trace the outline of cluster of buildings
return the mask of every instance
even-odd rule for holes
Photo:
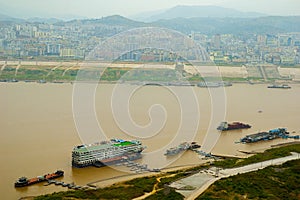
[[[292,66],[300,64],[300,33],[288,33],[272,35],[272,34],[261,35],[257,34],[239,35],[226,34],[222,35],[218,34],[209,36],[198,33],[192,33],[190,36],[201,45],[206,48],[209,53],[211,60],[218,64],[233,64],[256,63],[271,63],[277,65]]]
[[[5,59],[14,59],[18,58],[27,59],[33,58],[60,59],[58,58],[67,59],[84,59],[88,52],[92,50],[108,33],[112,34],[117,31],[122,31],[114,27],[96,26],[92,26],[88,24],[81,24],[74,21],[70,22],[62,22],[53,24],[43,23],[12,23],[14,22],[6,23],[2,22],[0,28],[0,58]]]
[[[113,35],[129,29],[129,26],[113,25],[115,24],[108,25],[100,22],[96,23],[91,20],[76,20],[69,22],[59,22],[51,24],[39,22],[7,23],[2,23],[0,27],[0,59],[30,59],[34,58],[43,59],[73,59],[84,60],[87,56],[100,42]],[[270,63],[278,65],[292,66],[300,64],[300,33],[270,34],[263,35],[247,34],[234,35],[228,34],[205,35],[201,33],[193,32],[189,36],[208,53],[209,58],[202,57],[201,60],[207,61],[210,57],[216,64],[225,65],[237,65],[256,62]],[[126,59],[130,58],[132,60],[139,59],[143,57],[151,60],[151,56],[147,55],[141,55],[137,52],[133,55],[127,55]],[[154,60],[163,61],[169,60],[171,56],[158,52]],[[188,59],[199,59],[196,55],[184,54],[189,51],[185,49],[181,56]],[[113,56],[113,52],[110,52],[108,48],[104,54]]]

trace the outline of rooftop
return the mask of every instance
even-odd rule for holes
[[[123,142],[113,143],[109,142],[105,143],[98,143],[86,145],[81,145],[74,147],[73,151],[80,152],[87,152],[97,150],[106,149],[110,147],[121,147],[131,145],[135,143],[128,141],[121,141]]]

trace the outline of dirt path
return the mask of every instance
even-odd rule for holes
[[[1,76],[3,70],[4,70],[7,65],[8,64],[4,64],[1,68],[0,73]]]
[[[18,71],[21,66],[21,64],[17,65],[15,72],[15,77],[17,75]]]
[[[64,76],[66,72],[76,67],[79,67],[75,65],[76,66],[72,66],[66,69],[65,70],[62,75],[63,76]]]
[[[153,190],[149,193],[145,193],[145,194],[139,197],[132,199],[135,200],[141,200],[146,198],[152,195],[161,190],[163,189],[161,188],[162,189],[158,189],[158,184],[159,184],[161,179],[164,178],[173,177],[177,174],[170,174],[172,175],[168,175],[160,177],[159,177],[156,179],[157,181],[155,185],[153,186]]]
[[[58,65],[54,67],[48,72],[49,73],[45,76],[47,77],[54,71],[58,68],[62,66],[63,65]]]

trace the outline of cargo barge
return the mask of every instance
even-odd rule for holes
[[[217,130],[224,131],[238,129],[244,129],[251,128],[251,125],[242,123],[240,122],[226,123],[228,122],[221,122],[221,123],[217,128]]]
[[[292,88],[288,85],[284,84],[280,85],[274,85],[276,84],[272,85],[269,85],[268,88],[272,88],[281,89],[289,89]]]
[[[48,174],[45,175],[32,178],[29,179],[25,177],[21,177],[15,182],[14,186],[17,187],[22,187],[27,186],[38,183],[46,181],[60,177],[64,175],[64,171],[60,170],[59,170],[54,173]]]
[[[259,132],[254,134],[248,135],[243,138],[240,139],[240,142],[245,143],[252,143],[265,140],[272,140],[278,138],[287,138],[289,133],[286,128],[276,128],[278,129],[274,129],[267,131],[269,132]]]
[[[145,148],[140,141],[133,140],[131,141],[127,141],[120,139],[111,139],[110,141],[106,141],[98,142],[93,144],[74,146],[72,153],[72,166],[80,168],[90,166],[102,167],[103,166],[112,165],[131,160],[135,160],[141,158],[141,153]]]
[[[211,88],[224,87],[232,86],[232,83],[228,82],[200,82],[196,85],[199,87]]]

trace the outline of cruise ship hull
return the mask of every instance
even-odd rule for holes
[[[82,168],[91,166],[100,167],[115,165],[123,162],[136,160],[142,158],[142,155],[139,153],[133,153],[135,154],[131,154],[124,156],[126,155],[120,156],[118,156],[111,158],[100,160],[95,161],[88,163],[81,164],[76,162],[72,161],[72,166],[78,168]]]

